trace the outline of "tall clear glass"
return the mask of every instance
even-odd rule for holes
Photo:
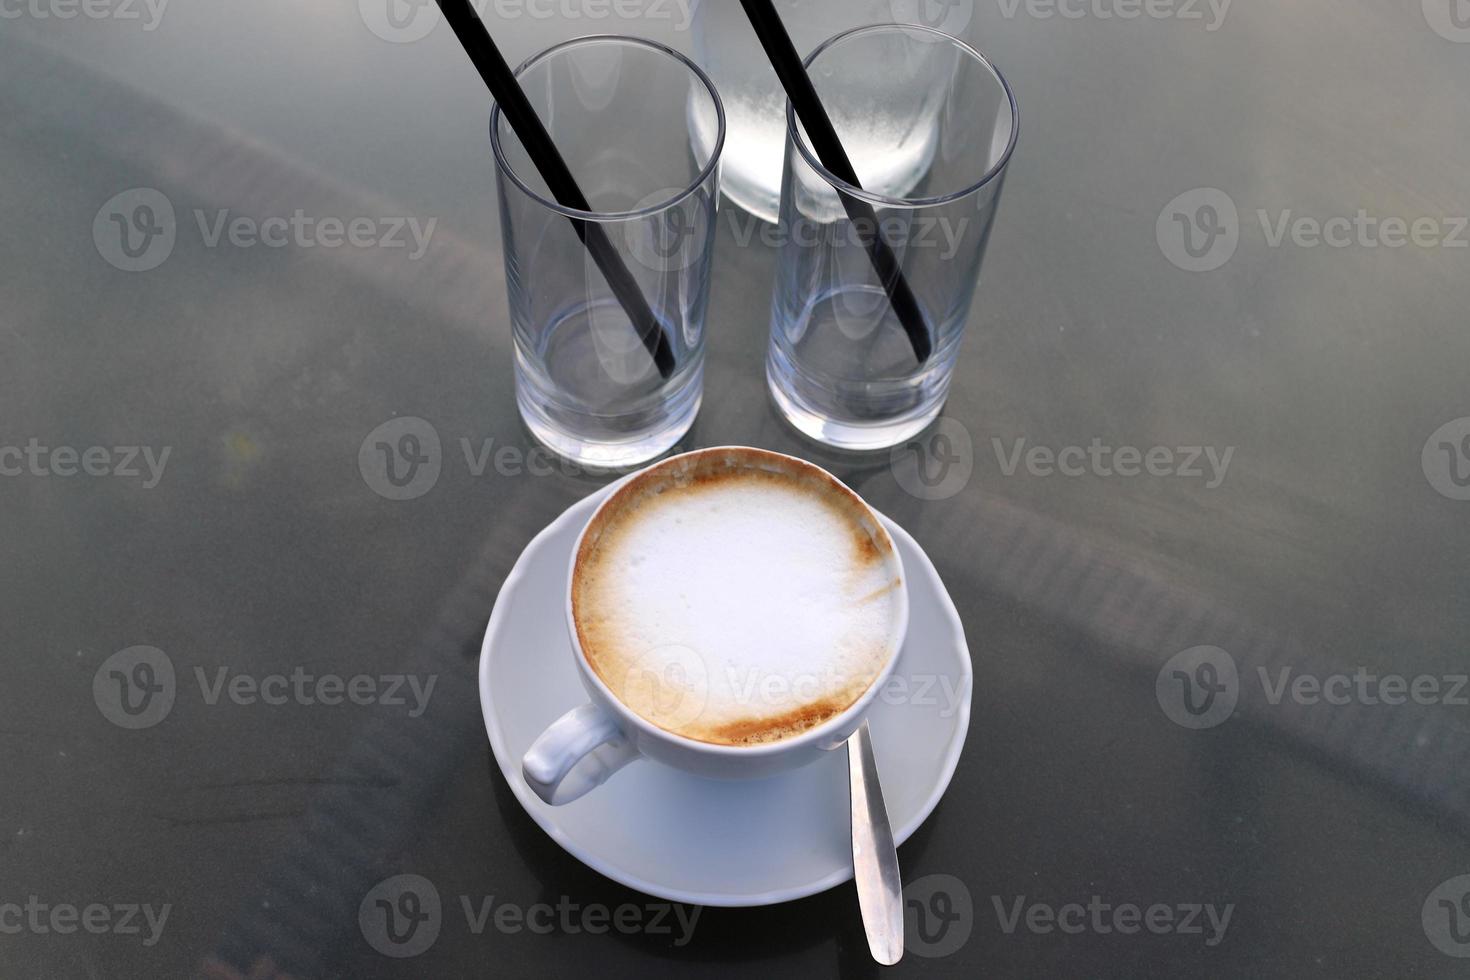
[[[626,468],[654,459],[677,443],[692,425],[702,398],[705,325],[715,233],[719,162],[724,143],[724,112],[714,86],[699,68],[674,50],[642,39],[594,35],[560,44],[528,60],[515,73],[592,209],[584,211],[559,205],[498,106],[491,115],[490,136],[495,157],[519,410],[533,436],[564,457],[595,468]],[[601,227],[663,329],[673,368],[665,377],[646,341],[579,236],[577,222]],[[716,132],[715,140],[694,141],[695,126]]]
[[[823,44],[807,60],[808,70],[862,186],[851,185],[823,167],[791,108],[780,216],[781,244],[767,366],[768,386],[779,409],[798,430],[823,443],[849,450],[890,448],[921,432],[940,412],[948,394],[1008,164],[1018,136],[1018,116],[1014,96],[1002,76],[980,53],[956,38],[922,26],[878,25],[843,33]],[[876,272],[870,243],[877,233],[889,244],[918,307],[901,320]],[[921,362],[914,334],[927,334],[932,348]]]

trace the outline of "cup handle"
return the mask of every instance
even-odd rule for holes
[[[542,733],[523,757],[522,772],[529,787],[546,803],[557,806],[572,802],[603,783],[613,774],[638,757],[639,753],[612,718],[597,705],[589,703],[568,712]]]

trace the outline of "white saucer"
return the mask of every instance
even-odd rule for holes
[[[564,611],[567,566],[577,537],[602,499],[614,488],[608,487],[572,506],[529,544],[500,590],[482,646],[479,681],[482,709],[494,755],[521,805],[555,841],[588,866],[625,885],[666,900],[713,906],[760,906],[802,898],[839,885],[852,878],[846,753],[840,750],[803,769],[762,781],[724,782],[695,777],[651,761],[638,760],[580,800],[558,808],[543,803],[524,783],[519,760],[537,736],[559,716],[587,700],[574,668]],[[937,805],[955,770],[969,724],[972,672],[960,619],[931,562],[908,533],[883,518],[904,559],[911,602],[910,626],[895,675],[869,716],[885,799],[898,843],[912,835]]]

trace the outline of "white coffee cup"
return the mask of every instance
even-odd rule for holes
[[[793,457],[749,447],[720,447],[672,457],[618,482],[579,536],[569,564],[564,609],[578,674],[591,701],[568,712],[542,733],[522,758],[522,771],[527,784],[546,803],[558,806],[580,798],[632,761],[642,756],[699,776],[723,779],[761,778],[810,764],[827,752],[843,746],[860,725],[895,668],[907,628],[909,607],[901,556],[878,517],[859,497],[820,467]],[[815,725],[780,739],[749,744],[724,744],[688,737],[654,723],[621,701],[589,662],[574,616],[573,586],[589,532],[603,527],[627,495],[662,481],[674,486],[701,473],[749,467],[823,481],[823,490],[843,494],[871,538],[881,561],[894,577],[886,658],[865,689],[845,708]]]

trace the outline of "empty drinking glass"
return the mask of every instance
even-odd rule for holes
[[[534,437],[564,457],[597,468],[625,468],[653,459],[677,443],[694,422],[702,396],[704,333],[715,231],[719,163],[724,141],[724,112],[713,86],[700,69],[670,48],[640,39],[600,36],[566,41],[527,61],[515,74],[592,210],[580,210],[559,204],[498,105],[492,114],[490,132],[496,163],[519,411]],[[718,134],[695,145],[694,128]],[[609,284],[609,264],[622,281],[617,289]],[[603,263],[594,262],[592,245],[601,244]]]
[[[1019,132],[1016,103],[1006,81],[982,55],[957,38],[917,25],[880,25],[848,31],[826,42],[806,60],[809,74],[859,180],[854,186],[823,167],[792,107],[788,109],[788,135],[780,218],[781,242],[767,368],[768,384],[776,405],[799,431],[825,444],[858,451],[893,447],[923,430],[940,412],[949,389],[1007,166]],[[896,261],[888,274],[878,252],[886,249]]]

